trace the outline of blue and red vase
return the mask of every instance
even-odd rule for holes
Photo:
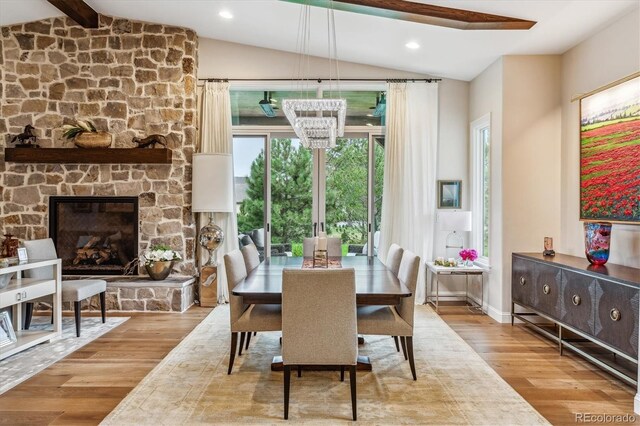
[[[585,254],[590,263],[596,265],[603,265],[608,261],[610,249],[610,243],[612,224],[608,222],[584,222],[585,242]]]

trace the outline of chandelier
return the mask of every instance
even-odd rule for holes
[[[282,108],[294,131],[304,147],[314,149],[324,149],[336,147],[336,137],[342,137],[344,133],[347,103],[340,97],[339,78],[339,71],[336,48],[335,24],[333,6],[327,10],[329,58],[329,86],[332,90],[332,51],[336,70],[336,84],[338,91],[338,98],[311,98],[283,99]],[[304,85],[308,80],[304,74],[309,71],[304,69],[305,63],[308,68],[308,49],[310,30],[310,5],[302,5],[299,27],[298,42],[300,55],[299,70],[300,93],[302,94]]]

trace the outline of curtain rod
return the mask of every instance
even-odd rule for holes
[[[348,81],[365,82],[386,82],[390,83],[413,82],[423,82],[430,83],[443,81],[439,78],[432,78],[420,79],[416,78],[396,79],[392,78],[388,79],[373,79],[369,78],[359,79],[354,78],[338,79],[332,79],[330,80],[325,78],[311,79],[300,79],[280,78],[238,79],[216,78],[198,78],[198,81],[215,82],[236,82],[245,81],[249,82],[254,81],[270,81],[297,82],[301,81],[322,83],[323,81],[338,82]]]

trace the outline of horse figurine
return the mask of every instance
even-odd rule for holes
[[[37,138],[34,132],[35,128],[30,124],[25,126],[23,133],[17,135],[12,138],[10,143],[16,143],[16,147],[37,147],[36,142]]]
[[[149,147],[154,149],[157,143],[167,149],[167,144],[166,137],[162,135],[158,134],[154,134],[142,139],[135,137],[131,140],[138,145],[137,148],[145,148]]]

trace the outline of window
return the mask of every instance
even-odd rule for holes
[[[386,107],[383,85],[355,86],[341,92],[340,96],[348,100],[344,137],[338,138],[335,148],[327,150],[311,150],[301,147],[281,109],[281,100],[293,97],[329,97],[335,94],[321,84],[302,94],[285,85],[265,90],[255,90],[260,86],[249,84],[231,89],[231,106],[234,128],[234,158],[238,228],[241,239],[248,235],[254,240],[263,236],[258,248],[262,256],[302,256],[303,238],[312,236],[321,231],[341,238],[343,255],[361,255],[376,253],[380,222],[384,165],[384,137],[382,136]]]
[[[479,262],[488,263],[490,255],[490,146],[490,115],[488,114],[471,123],[472,188],[472,192],[471,196],[472,200],[473,223],[472,230],[472,246],[478,250]]]

